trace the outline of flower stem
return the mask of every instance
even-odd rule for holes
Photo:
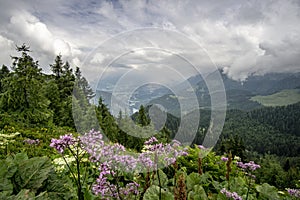
[[[162,198],[161,186],[161,182],[159,172],[159,170],[157,170],[157,173],[159,185],[159,200],[163,199]]]

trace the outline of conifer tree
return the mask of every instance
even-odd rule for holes
[[[74,127],[74,123],[72,113],[72,96],[74,85],[75,77],[73,71],[68,62],[64,63],[61,55],[57,55],[55,59],[54,64],[50,65],[52,72],[53,72],[54,80],[49,80],[47,88],[47,95],[51,102],[50,107],[54,113],[53,119],[55,124],[61,126],[65,126]]]
[[[0,105],[1,109],[9,113],[14,114],[16,120],[22,121],[23,123],[32,124],[48,124],[51,120],[52,116],[52,112],[48,108],[50,101],[47,99],[43,90],[44,83],[44,78],[39,67],[38,61],[34,61],[34,59],[29,55],[30,49],[25,45],[20,46],[22,47],[17,47],[17,51],[21,52],[21,56],[12,57],[13,60],[12,67],[13,70],[10,76],[6,77],[2,82],[6,92],[0,94]]]
[[[138,113],[138,117],[137,121],[138,119],[137,123],[142,126],[148,126],[150,124],[150,120],[148,116],[146,114],[145,109],[143,105],[141,105]]]
[[[2,68],[0,70],[0,93],[4,92],[3,85],[2,83],[6,77],[7,78],[10,74],[10,71],[7,66],[3,65],[2,64]]]
[[[50,66],[52,71],[54,75],[56,80],[59,80],[63,72],[63,64],[62,57],[63,56],[60,55],[56,56],[55,61],[55,63],[51,65]]]
[[[81,71],[79,67],[76,67],[75,75],[76,79],[76,83],[77,83],[79,88],[83,91],[83,93],[87,99],[88,101],[94,97],[95,95],[95,94],[89,84],[85,77],[83,77]]]

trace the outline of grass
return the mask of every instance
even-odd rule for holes
[[[265,106],[283,106],[300,102],[300,89],[290,89],[288,90],[283,90],[277,93],[275,93],[271,95],[264,96],[260,96],[260,95],[252,97],[250,100],[255,101]]]

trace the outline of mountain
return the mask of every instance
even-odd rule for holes
[[[294,157],[300,155],[300,101],[299,103],[286,106],[270,107],[265,107],[249,111],[233,110],[228,110],[227,113],[224,126],[217,145],[215,147],[216,151],[219,148],[223,140],[234,137],[240,137],[248,151],[254,151],[262,154],[267,153],[275,154],[279,156],[289,156]],[[199,126],[197,134],[193,140],[194,143],[199,144],[203,144],[206,132],[209,128],[210,120],[210,110],[200,110],[201,116],[199,123]],[[181,124],[181,119],[169,114],[167,115],[166,127],[171,130],[173,137]],[[186,129],[184,133],[188,139],[190,134],[190,129]],[[187,123],[185,126],[189,126]]]
[[[300,73],[271,73],[261,76],[250,76],[243,84],[246,89],[253,92],[254,94],[259,95],[269,95],[280,91],[286,89],[294,89],[300,86]]]
[[[237,81],[232,79],[225,74],[221,71],[217,71],[207,75],[206,74],[206,78],[220,72],[221,76],[224,86],[226,94],[227,102],[227,108],[231,109],[250,110],[263,107],[264,106],[252,98],[258,95],[265,96],[279,92],[283,90],[290,89],[300,88],[300,73],[272,73],[261,76],[256,75],[250,76],[243,82]],[[207,109],[205,108],[210,108],[210,95],[204,79],[202,76],[198,75],[189,78],[188,80],[182,83],[178,84],[177,88],[183,90],[187,90],[187,82],[192,86],[193,90],[188,92],[194,92],[197,96],[200,108]],[[176,97],[175,94],[166,94],[158,98],[150,101],[149,104],[155,103],[156,104],[160,104],[171,113],[176,116],[179,116],[180,106]],[[183,96],[178,98],[185,98]]]
[[[272,73],[260,76],[256,75],[249,76],[244,82],[233,80],[221,71],[216,71],[210,74],[193,76],[183,82],[179,83],[174,87],[176,91],[172,91],[162,85],[154,84],[147,84],[136,89],[130,97],[129,102],[121,102],[125,100],[123,99],[116,102],[121,105],[129,107],[128,111],[130,115],[138,110],[141,105],[159,104],[165,108],[167,112],[175,116],[180,116],[180,104],[177,98],[180,98],[181,102],[188,105],[190,103],[189,99],[195,95],[196,95],[200,109],[209,109],[211,106],[211,99],[205,80],[216,73],[220,73],[225,89],[227,101],[227,109],[251,110],[264,107],[263,106],[261,99],[268,95],[271,95],[280,92],[275,97],[284,94],[288,95],[288,93],[280,93],[283,90],[300,88],[300,73]],[[112,91],[103,89],[96,92],[96,99],[101,95],[105,103],[110,107],[112,95]],[[268,97],[273,99],[273,96]],[[191,107],[196,105],[190,105]]]
[[[138,110],[141,105],[145,105],[149,103],[151,100],[159,98],[165,95],[165,94],[169,94],[173,93],[167,88],[163,86],[156,84],[148,84],[142,86],[138,88],[131,94],[129,94],[130,97],[129,97],[128,101],[124,101],[126,100],[122,98],[122,94],[118,94],[118,98],[116,98],[116,95],[112,95],[113,91],[109,90],[100,90],[96,91],[96,99],[99,99],[101,96],[105,103],[110,109],[111,105],[112,99],[120,106],[120,110],[122,108],[129,107],[127,111],[130,115],[134,113]],[[128,97],[128,94],[124,93],[124,97]]]

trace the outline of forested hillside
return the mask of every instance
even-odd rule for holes
[[[300,197],[300,103],[279,107],[265,107],[249,100],[251,93],[245,90],[242,94],[239,87],[229,90],[230,104],[222,134],[213,150],[201,146],[210,122],[210,110],[205,105],[200,109],[201,117],[197,133],[193,143],[188,147],[181,146],[180,142],[173,140],[182,120],[176,114],[168,113],[166,123],[158,130],[151,121],[149,115],[150,104],[141,107],[133,116],[120,112],[116,118],[111,113],[103,98],[99,97],[97,106],[89,101],[96,96],[78,67],[72,66],[59,54],[50,65],[51,74],[44,73],[36,60],[31,56],[29,47],[24,45],[17,48],[16,56],[12,56],[12,66],[3,65],[0,70],[0,150],[1,154],[0,167],[0,199],[148,199],[187,199],[191,200],[202,199],[294,199]],[[165,103],[166,95],[155,100],[156,103]],[[194,76],[193,81],[197,85],[199,94],[206,89],[200,90],[198,82]],[[239,83],[228,80],[225,84],[233,86]],[[101,133],[96,130],[89,130],[95,127],[101,127]],[[168,106],[176,108],[176,99],[172,99],[175,103]],[[96,121],[91,115],[96,114]],[[248,88],[252,87],[249,81]]]

